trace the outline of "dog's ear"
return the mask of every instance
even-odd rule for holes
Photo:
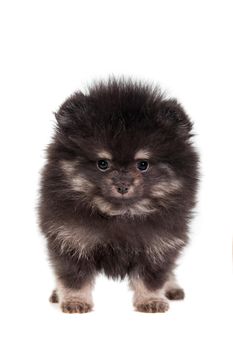
[[[59,110],[55,114],[56,119],[59,127],[64,128],[68,128],[73,126],[79,118],[85,108],[85,96],[82,92],[77,92],[72,95],[60,106]]]
[[[165,126],[172,127],[176,130],[178,135],[185,137],[191,137],[192,124],[182,106],[174,99],[169,99],[161,102],[159,117],[160,120]]]

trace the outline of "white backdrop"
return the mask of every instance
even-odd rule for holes
[[[58,1],[14,1],[1,1],[0,17],[1,52],[0,56],[1,112],[1,251],[0,255],[1,279],[1,331],[0,344],[2,349],[61,349],[68,348],[91,349],[95,347],[102,349],[136,348],[157,349],[177,348],[182,349],[208,349],[214,346],[218,349],[232,349],[232,338],[230,334],[232,318],[232,178],[233,123],[232,108],[232,35],[233,31],[231,1],[166,1],[133,1],[127,0],[109,1]],[[157,82],[172,96],[179,98],[195,123],[196,143],[201,154],[202,166],[202,178],[196,217],[191,226],[192,238],[189,248],[184,253],[178,272],[179,279],[186,291],[186,301],[171,303],[170,311],[165,314],[143,314],[134,312],[131,305],[131,294],[125,281],[121,283],[113,282],[101,277],[97,280],[95,292],[95,311],[89,314],[77,315],[65,315],[47,301],[53,285],[53,277],[47,261],[45,247],[36,223],[36,203],[40,170],[44,162],[44,149],[51,137],[54,118],[52,114],[69,94],[77,89],[82,88],[93,79],[106,77],[110,74],[131,76]]]

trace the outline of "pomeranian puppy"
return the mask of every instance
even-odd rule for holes
[[[40,227],[46,238],[50,260],[55,273],[57,285],[50,298],[50,302],[58,302],[63,312],[70,313],[84,313],[93,309],[92,292],[95,276],[102,271],[109,277],[122,279],[127,276],[131,287],[134,293],[133,302],[135,309],[142,312],[166,312],[169,307],[168,300],[184,299],[184,292],[177,283],[174,274],[175,262],[188,240],[188,226],[195,201],[198,179],[198,156],[192,144],[192,124],[181,105],[174,99],[168,99],[157,88],[145,83],[121,79],[110,79],[109,81],[96,83],[91,86],[86,94],[76,92],[64,102],[56,114],[56,131],[52,141],[47,150],[47,162],[43,171],[40,192],[39,215]]]

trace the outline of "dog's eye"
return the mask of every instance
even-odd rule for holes
[[[148,170],[149,166],[149,165],[148,161],[144,160],[140,160],[142,161],[138,161],[137,164],[137,169],[141,171],[142,172],[144,172]]]
[[[97,165],[98,169],[100,169],[102,171],[106,171],[110,166],[109,162],[106,160],[102,159],[97,161]]]

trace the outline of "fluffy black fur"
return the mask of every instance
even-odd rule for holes
[[[173,269],[179,253],[188,240],[188,227],[191,211],[194,206],[198,179],[198,156],[192,145],[192,124],[181,105],[174,99],[167,99],[158,89],[144,83],[112,79],[107,82],[94,83],[85,95],[81,92],[77,92],[67,99],[56,114],[56,131],[52,141],[47,150],[47,162],[42,175],[39,213],[41,229],[47,239],[49,255],[57,278],[69,290],[79,290],[87,283],[92,281],[97,272],[102,271],[109,277],[120,278],[137,276],[149,291],[155,291],[163,287]],[[97,168],[100,152],[110,153],[112,160],[107,159],[109,167],[105,172]],[[139,162],[145,160],[150,164],[146,171],[140,171],[137,167]],[[132,194],[127,196],[118,192],[122,188],[132,188]],[[145,152],[146,159],[134,160],[135,154]]]

